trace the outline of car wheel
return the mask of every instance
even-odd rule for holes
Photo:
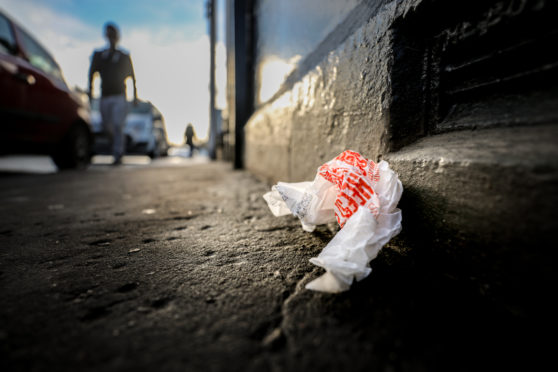
[[[85,169],[90,164],[91,158],[91,142],[89,134],[86,128],[81,125],[76,125],[71,130],[57,149],[52,155],[53,160],[59,169]]]

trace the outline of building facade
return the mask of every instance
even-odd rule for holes
[[[235,140],[227,142],[237,167],[243,167],[267,182],[312,180],[319,166],[348,148],[374,160],[386,159],[399,174],[405,190],[400,204],[404,214],[403,232],[395,244],[402,252],[427,252],[454,275],[465,278],[482,291],[503,299],[522,311],[535,311],[538,301],[526,301],[535,294],[522,289],[527,284],[553,283],[556,276],[552,269],[554,233],[558,227],[558,54],[555,47],[558,37],[558,2],[554,0],[283,0],[228,1],[228,128]]]

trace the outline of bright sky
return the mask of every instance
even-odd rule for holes
[[[170,142],[182,144],[185,125],[191,121],[199,138],[206,138],[209,124],[209,40],[205,15],[205,0],[0,0],[0,7],[45,46],[59,63],[69,85],[86,89],[87,77],[91,54],[94,49],[103,48],[106,44],[103,35],[103,25],[110,20],[119,25],[121,33],[120,47],[130,52],[135,70],[139,98],[151,101],[164,115]],[[218,67],[224,66],[224,46],[220,42],[217,47]],[[224,80],[223,68],[217,68],[217,78],[224,89]],[[218,89],[217,102],[222,104],[225,90]]]

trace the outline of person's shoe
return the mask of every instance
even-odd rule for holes
[[[120,165],[122,164],[122,160],[121,157],[117,157],[117,159],[116,157],[112,164],[113,165],[115,166]]]

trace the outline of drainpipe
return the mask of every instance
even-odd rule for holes
[[[208,19],[208,24],[210,39],[210,80],[209,84],[210,98],[209,111],[210,109],[210,121],[209,132],[208,149],[210,158],[214,160],[216,159],[216,148],[218,131],[217,124],[215,101],[216,84],[215,83],[215,57],[216,35],[216,27],[215,0],[207,0],[206,5],[206,15]]]

